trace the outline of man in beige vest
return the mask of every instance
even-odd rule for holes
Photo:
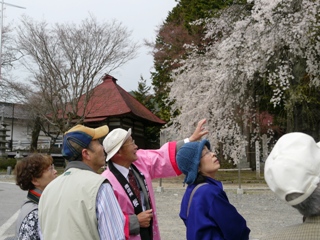
[[[43,193],[39,205],[39,212],[40,226],[45,240],[73,240],[104,239],[121,240],[125,239],[125,219],[120,208],[111,186],[106,179],[96,172],[105,164],[105,156],[104,151],[99,139],[108,134],[109,130],[107,126],[103,126],[95,129],[86,127],[82,125],[77,125],[65,133],[63,141],[62,154],[69,162],[64,173],[49,184]]]
[[[260,240],[282,240],[286,239],[295,240],[316,240],[320,239],[320,154],[320,145],[316,143],[312,137],[303,133],[294,132],[286,134],[279,139],[267,159],[265,165],[264,175],[267,183],[271,190],[281,199],[299,211],[303,216],[301,219],[301,224],[290,226],[280,229],[270,229],[271,233]]]

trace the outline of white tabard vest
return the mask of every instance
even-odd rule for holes
[[[59,239],[64,240],[80,240],[99,239],[96,212],[96,198],[100,185],[107,179],[91,171],[74,168],[70,168],[62,175],[53,180],[45,189],[40,199],[39,206],[39,217],[42,234],[45,240],[55,240]]]

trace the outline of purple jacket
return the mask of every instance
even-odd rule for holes
[[[226,194],[223,189],[220,181],[207,177],[206,180],[206,184],[202,185],[196,190],[190,203],[189,214],[188,216],[187,213],[190,198],[192,191],[196,185],[192,184],[188,186],[182,200],[180,213],[180,217],[184,222],[187,229],[186,235],[187,235],[186,239],[191,240],[199,239],[204,240],[248,240],[249,238],[250,229],[247,227],[245,219],[241,216],[233,205],[229,201]]]

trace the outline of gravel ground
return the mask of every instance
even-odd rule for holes
[[[293,208],[277,198],[273,192],[268,189],[267,185],[263,184],[243,184],[241,187],[243,194],[237,194],[237,189],[240,187],[236,184],[224,184],[224,188],[230,201],[237,209],[240,214],[246,219],[248,227],[251,229],[250,240],[257,240],[275,229],[290,225],[297,224],[302,222],[302,216]],[[185,227],[182,221],[179,217],[180,204],[185,190],[179,178],[162,179],[162,191],[160,191],[158,179],[153,182],[153,187],[155,192],[157,211],[161,236],[162,240],[185,240]],[[13,181],[13,176],[0,175],[0,181]]]
[[[240,214],[246,219],[248,227],[251,229],[250,239],[258,240],[260,238],[275,229],[302,222],[302,216],[293,208],[280,200],[268,189],[266,185],[242,185],[243,194],[237,194],[238,185],[229,185],[223,185],[230,202],[235,206]],[[156,199],[158,217],[161,236],[163,240],[185,240],[185,227],[182,221],[178,216],[180,207],[180,203],[185,190],[181,183],[179,184],[162,184],[163,190],[162,192],[158,192],[159,181],[154,181],[154,188]]]

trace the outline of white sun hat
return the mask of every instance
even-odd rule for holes
[[[106,161],[109,161],[119,150],[123,144],[131,135],[131,128],[129,128],[127,132],[126,130],[119,128],[115,128],[117,129],[112,130],[105,138],[103,141],[103,148],[107,155]]]
[[[264,174],[265,179],[270,189],[281,199],[291,205],[296,205],[304,201],[312,194],[320,180],[320,143],[317,144],[312,137],[303,133],[295,132],[283,135],[277,142],[272,150],[265,163]],[[299,193],[302,195],[291,201],[286,200],[286,196],[292,193]]]

